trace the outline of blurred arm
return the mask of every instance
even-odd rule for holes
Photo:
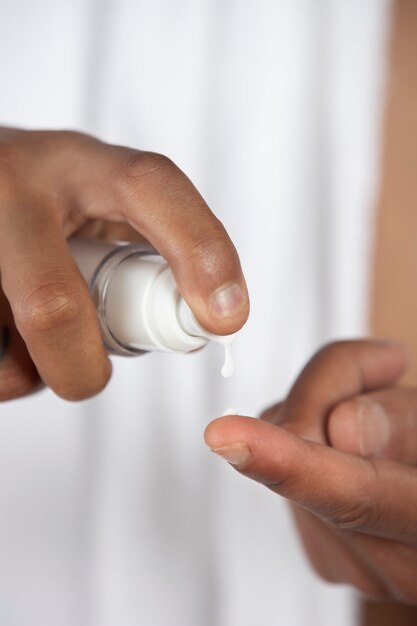
[[[396,0],[391,48],[391,68],[387,88],[387,104],[385,124],[385,142],[383,154],[380,195],[379,194],[374,257],[374,267],[371,327],[374,335],[395,338],[403,342],[409,350],[412,365],[406,382],[417,385],[417,2],[413,0]]]
[[[374,256],[373,292],[371,314],[371,328],[374,335],[395,338],[406,344],[410,355],[411,367],[406,376],[406,383],[417,386],[417,2],[413,0],[396,0],[394,8],[390,60],[390,73],[387,88],[387,104],[385,120],[385,135]],[[381,602],[362,602],[360,626],[411,626],[417,624],[417,609],[410,606]]]

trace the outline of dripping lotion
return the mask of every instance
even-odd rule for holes
[[[189,352],[199,348],[211,341],[221,344],[224,348],[225,358],[221,373],[226,378],[232,375],[234,367],[231,351],[231,345],[235,335],[219,336],[211,333],[202,327],[196,319],[180,293],[168,264],[162,257],[149,247],[138,244],[119,244],[84,240],[75,238],[69,240],[69,246],[78,266],[88,285],[90,293],[95,303],[104,342],[107,350],[112,354],[131,356],[150,351],[181,352]]]

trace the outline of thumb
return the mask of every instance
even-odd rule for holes
[[[399,345],[383,341],[343,341],[330,344],[322,349],[310,360],[297,379],[280,411],[279,419],[273,420],[268,410],[268,420],[278,423],[306,439],[323,443],[327,443],[326,423],[330,412],[338,404],[360,394],[393,385],[406,368],[407,361],[404,349]]]
[[[331,413],[328,420],[327,433],[330,444],[339,450],[363,456],[369,456],[393,460],[412,465],[417,465],[417,389],[396,388],[383,391],[362,395],[339,404]]]

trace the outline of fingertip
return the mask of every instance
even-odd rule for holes
[[[216,290],[211,296],[209,301],[208,310],[211,317],[215,321],[212,323],[223,323],[227,325],[228,330],[233,329],[232,332],[240,329],[246,321],[249,315],[249,300],[247,288],[242,278],[240,282],[234,282],[223,286]]]
[[[294,454],[294,437],[283,429],[257,418],[242,416],[227,416],[216,419],[207,426],[204,435],[205,442],[212,451],[227,461],[248,477],[264,484],[274,483],[281,479],[284,469]],[[288,450],[284,448],[288,444]]]
[[[205,443],[210,449],[214,453],[239,470],[244,470],[253,463],[253,456],[250,443],[250,433],[248,433],[248,426],[250,426],[250,422],[255,422],[254,418],[249,418],[232,415],[218,418],[211,422],[206,428],[204,434]]]
[[[86,368],[90,371],[86,371],[84,376],[73,377],[71,372],[66,375],[61,376],[57,381],[50,385],[53,391],[62,399],[72,402],[76,402],[86,400],[97,395],[104,390],[110,380],[112,373],[112,363],[106,355],[103,359],[95,360],[93,368]]]
[[[359,454],[359,444],[358,446],[359,433],[357,415],[357,404],[355,400],[350,400],[342,403],[335,407],[330,414],[327,421],[327,436],[331,446],[341,451],[355,454]]]
[[[233,334],[241,330],[248,319],[250,311],[250,304],[248,292],[244,281],[241,283],[234,283],[221,287],[206,299],[194,296],[190,296],[186,293],[182,294],[199,322],[205,329],[212,333],[220,336],[225,335]]]
[[[382,456],[392,437],[392,429],[391,420],[384,406],[371,397],[360,396],[356,398],[341,404],[334,409],[328,419],[328,435],[330,444],[341,451],[365,457],[378,457]]]
[[[246,420],[254,421],[254,418],[233,415],[231,416],[223,416],[215,419],[206,426],[204,433],[204,440],[207,446],[213,450],[237,443],[238,442],[245,442],[246,434]]]
[[[300,468],[309,455],[310,449],[306,443],[286,430],[270,423],[256,418],[236,416],[228,416],[216,419],[207,426],[204,434],[205,442],[212,451],[235,467],[240,472],[249,478],[267,486],[278,485],[292,474],[296,479],[299,473]]]

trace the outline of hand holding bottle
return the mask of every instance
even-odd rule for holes
[[[149,241],[170,264],[181,293],[200,323],[208,330],[217,334],[232,334],[242,326],[248,315],[248,296],[237,253],[223,226],[215,217],[188,178],[168,159],[160,155],[103,143],[89,136],[73,132],[34,132],[0,128],[0,266],[2,289],[0,296],[0,399],[5,400],[29,393],[43,382],[65,399],[80,399],[88,397],[103,389],[110,375],[111,366],[103,347],[95,309],[86,286],[65,241],[75,235],[106,240]]]

